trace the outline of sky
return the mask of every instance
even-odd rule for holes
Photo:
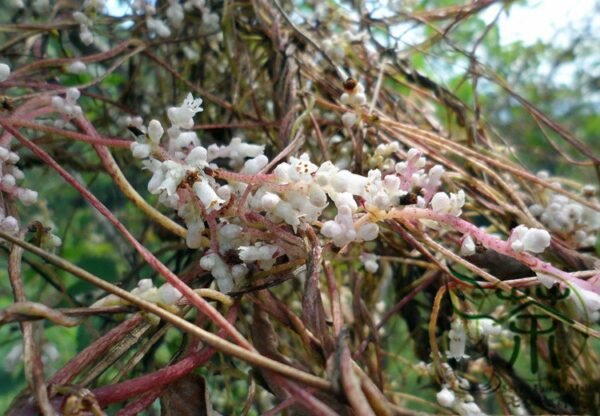
[[[556,46],[567,46],[569,41],[568,30],[560,30],[570,27],[579,27],[593,15],[592,22],[595,33],[600,34],[600,0],[529,0],[526,7],[516,4],[510,7],[508,13],[505,11],[501,13],[498,23],[501,44],[508,44],[520,40],[526,47],[540,41],[551,43]],[[107,0],[107,9],[114,15],[121,15],[130,11],[128,7],[119,6],[119,0]],[[496,4],[489,7],[480,14],[486,22],[491,22],[502,8],[502,4]],[[575,70],[565,65],[557,76],[557,81],[564,83],[572,82]],[[404,33],[403,39],[408,43],[415,43],[422,38],[415,32]],[[465,4],[470,0],[456,0],[456,4]],[[378,4],[381,11],[381,4],[387,4],[375,0],[374,5]],[[395,0],[401,4],[402,0]]]
[[[546,41],[551,41],[557,30],[563,28],[571,23],[576,25],[591,14],[594,14],[594,23],[600,33],[600,0],[533,0],[525,7],[516,4],[510,8],[509,14],[503,12],[499,21],[502,43],[509,43],[520,40],[529,45],[539,40]],[[107,9],[115,15],[121,14],[128,10],[119,4],[119,0],[107,0]],[[503,6],[499,4],[491,6],[483,12],[482,16],[490,22]],[[457,4],[466,3],[469,0],[457,0]],[[561,42],[560,37],[554,41]]]
[[[566,42],[564,35],[553,38],[559,29],[567,27],[571,24],[576,27],[591,15],[594,16],[594,27],[596,27],[596,33],[600,33],[600,0],[538,0],[530,2],[527,7],[517,6],[511,7],[509,14],[503,13],[499,21],[499,26],[501,34],[501,42],[505,44],[520,40],[526,45],[530,45],[539,40],[550,42]],[[490,22],[500,10],[501,5],[495,5],[490,7],[481,15]]]

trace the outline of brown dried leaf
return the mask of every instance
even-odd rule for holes
[[[203,377],[195,374],[189,374],[184,377],[169,385],[160,396],[161,412],[161,416],[212,416],[216,415],[212,408],[209,392]]]

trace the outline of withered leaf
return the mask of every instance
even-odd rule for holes
[[[218,414],[213,411],[209,392],[205,380],[202,376],[195,374],[190,374],[169,385],[160,396],[161,412],[161,416],[214,416]]]

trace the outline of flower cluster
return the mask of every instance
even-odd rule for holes
[[[592,209],[572,200],[561,194],[552,193],[549,198],[547,204],[534,204],[529,207],[530,212],[552,231],[562,233],[567,235],[571,235],[573,240],[578,247],[586,247],[593,246],[596,242],[597,236],[600,229],[600,213]],[[592,186],[586,186],[583,190],[583,196],[591,201],[598,203],[598,199],[595,197],[596,189]]]
[[[190,12],[194,10],[199,11],[202,16],[202,26],[207,32],[216,30],[219,25],[219,15],[211,11],[204,0],[189,0],[182,4],[177,0],[168,0],[169,5],[165,11],[166,20],[157,15],[157,11],[154,6],[143,1],[139,0],[133,3],[132,8],[138,14],[145,16],[146,26],[149,32],[163,38],[171,37],[173,30],[180,29],[183,25],[186,11]]]
[[[179,300],[182,296],[180,292],[168,283],[166,283],[159,287],[155,287],[151,279],[141,279],[138,284],[130,293],[152,303],[164,306],[176,305]],[[89,307],[94,308],[117,306],[125,306],[129,304],[126,301],[115,295],[111,294],[100,299]]]
[[[436,395],[436,399],[441,406],[453,409],[457,413],[462,416],[482,416],[486,414],[478,407],[472,396],[468,395],[461,398],[457,397],[453,391],[444,386]]]
[[[17,186],[17,181],[24,179],[24,173],[15,165],[19,160],[19,156],[15,153],[4,147],[0,146],[0,191],[17,199],[25,205],[31,205],[37,201],[38,192],[29,189]],[[0,229],[5,232],[12,234],[18,233],[19,229],[19,224],[16,218],[5,213],[4,209],[0,205]]]
[[[415,196],[411,203],[424,208],[430,203],[433,211],[459,216],[464,200],[464,192],[448,195],[438,191],[444,169],[437,164],[426,172],[423,154],[414,148],[409,150],[405,161],[390,165],[387,175],[382,169],[372,169],[364,176],[339,168],[330,161],[315,165],[307,153],[280,163],[269,173],[261,173],[270,161],[264,153],[264,146],[246,143],[240,138],[235,138],[227,145],[203,145],[195,132],[189,130],[193,125],[193,117],[202,110],[202,101],[189,94],[180,106],[168,108],[167,115],[171,125],[167,130],[168,142],[160,144],[165,132],[159,120],[152,120],[137,141],[130,145],[134,156],[143,160],[144,167],[153,173],[147,188],[162,204],[176,210],[188,229],[186,244],[191,248],[210,247],[201,260],[201,266],[212,273],[221,291],[228,291],[253,267],[268,271],[282,255],[292,259],[298,241],[292,241],[282,226],[289,226],[294,234],[306,225],[318,226],[322,235],[339,247],[355,242],[375,240],[379,233],[378,221],[382,214],[399,205],[402,198],[417,188],[421,188],[422,196]],[[282,232],[249,232],[247,223],[237,213],[246,211],[258,214],[259,221]],[[365,99],[361,89],[356,87],[342,99],[351,105],[362,105]],[[379,151],[386,157],[399,150],[398,145],[389,145]],[[335,207],[335,216],[322,218],[331,201]],[[217,162],[225,160],[234,171],[225,171]],[[232,263],[229,253],[234,248],[238,259]],[[368,270],[377,270],[376,261],[368,262]],[[232,201],[241,201],[242,206],[235,206]],[[217,182],[217,178],[224,179],[227,183]],[[211,228],[207,235],[206,221]]]
[[[80,117],[83,113],[81,107],[77,105],[77,101],[80,96],[80,91],[75,88],[70,88],[66,90],[65,98],[58,96],[52,97],[52,104],[55,109],[59,112],[63,114],[68,118],[75,118]],[[57,120],[61,122],[63,120]]]
[[[542,253],[550,244],[551,236],[546,230],[533,228],[529,228],[523,225],[520,225],[512,230],[509,240],[512,249],[516,252],[528,251],[534,253]]]
[[[367,100],[363,85],[351,78],[350,78],[343,84],[346,90],[340,98],[341,103],[348,106],[353,110],[347,112],[342,115],[342,123],[348,128],[350,128],[357,123],[361,107],[366,104]]]

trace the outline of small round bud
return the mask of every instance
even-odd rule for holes
[[[10,67],[6,64],[2,63],[0,63],[0,82],[4,82],[5,81],[9,78],[11,71]]]

